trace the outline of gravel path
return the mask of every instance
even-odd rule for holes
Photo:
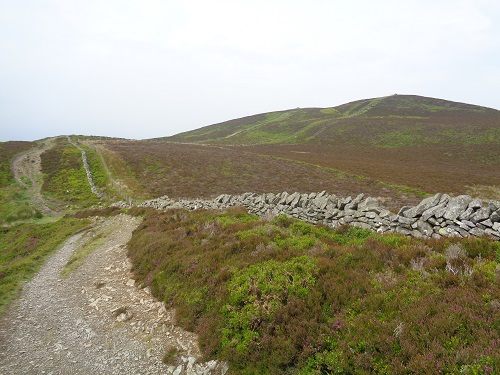
[[[73,236],[45,265],[34,279],[25,286],[19,299],[0,320],[0,374],[224,374],[227,370],[226,365],[215,361],[199,363],[200,353],[196,343],[196,336],[175,326],[172,311],[166,310],[164,304],[153,299],[147,289],[138,288],[131,277],[125,246],[140,219],[122,215],[108,219],[97,219],[93,229]],[[60,277],[60,272],[74,251],[93,239],[101,238],[96,250],[86,258],[85,262],[66,278]],[[166,365],[161,360],[170,348],[177,348],[179,355]]]

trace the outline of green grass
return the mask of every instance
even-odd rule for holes
[[[11,166],[13,159],[16,155],[37,145],[33,142],[0,142],[0,225],[9,225],[15,222],[40,219],[42,214],[31,202],[31,198],[27,189],[16,182],[12,173]],[[28,185],[31,181],[26,178],[23,182]]]
[[[38,271],[40,267],[53,252],[61,246],[68,237],[80,231],[88,226],[90,223],[84,220],[72,219],[63,219],[56,222],[41,224],[26,223],[0,229],[0,314],[4,312],[13,299],[18,295],[21,285],[28,280]]]
[[[0,188],[0,225],[9,225],[16,222],[30,220],[34,220],[42,218],[42,213],[32,205],[29,193],[25,188],[13,182],[10,186]]]
[[[44,181],[42,191],[49,197],[56,200],[75,207],[89,207],[98,203],[99,201],[98,197],[92,193],[89,185],[80,150],[68,142],[67,139],[59,138],[52,149],[46,151],[41,155],[42,159],[42,171],[44,174]]]
[[[329,115],[336,115],[340,116],[340,112],[336,109],[334,108],[324,108],[320,110],[321,113]]]
[[[170,365],[174,365],[176,362],[177,358],[180,353],[179,354],[179,349],[176,347],[170,347],[165,354],[162,359],[162,362],[165,364]]]
[[[36,145],[34,142],[18,142],[13,141],[9,142],[0,142],[0,189],[9,186],[15,182],[15,180],[11,170],[11,164],[14,157],[18,154],[28,150]]]
[[[15,222],[42,218],[42,213],[31,204],[30,197],[26,188],[17,184],[12,173],[11,167],[12,161],[16,155],[35,146],[35,142],[0,142],[0,225],[9,225]]]
[[[177,321],[185,328],[197,332],[202,351],[209,358],[227,360],[233,373],[314,374],[335,373],[380,374],[434,373],[438,368],[444,373],[465,373],[492,374],[497,370],[500,357],[495,347],[500,339],[500,324],[497,307],[500,302],[499,274],[500,243],[483,238],[423,240],[393,234],[381,235],[357,228],[343,227],[336,230],[323,226],[315,226],[284,216],[263,220],[234,207],[223,212],[174,210],[162,213],[145,210],[145,219],[128,244],[136,280],[150,287],[156,297],[175,307]],[[452,274],[450,267],[460,272]]]
[[[92,175],[93,181],[96,187],[101,191],[106,192],[110,187],[110,182],[109,177],[105,170],[100,157],[98,153],[92,148],[82,144],[80,145],[85,151],[90,170]]]

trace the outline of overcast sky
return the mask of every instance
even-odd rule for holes
[[[500,109],[500,1],[496,0],[295,0],[227,0],[79,0],[0,0],[0,140],[31,140],[62,134],[100,135],[140,139],[165,136],[252,114],[299,107],[329,107],[360,99],[398,94],[415,94],[481,105]]]

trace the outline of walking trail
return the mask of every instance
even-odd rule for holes
[[[48,203],[42,195],[41,192],[43,181],[41,170],[41,154],[52,146],[54,138],[48,138],[41,143],[38,147],[29,150],[15,157],[12,163],[12,170],[14,177],[19,184],[30,191],[33,204],[45,214],[54,214],[55,212],[50,208]]]
[[[126,255],[126,244],[142,219],[122,215],[111,218],[96,218],[92,228],[69,239],[61,249],[57,251],[34,278],[24,286],[20,297],[0,320],[0,374],[218,374],[226,374],[227,368],[226,364],[215,361],[202,362],[195,335],[181,329],[175,325],[173,312],[152,297],[147,289],[136,286],[130,272],[131,265]],[[98,244],[95,249],[80,266],[63,279],[60,272],[74,251],[88,243]],[[178,354],[167,363],[162,362],[165,353],[175,348]]]

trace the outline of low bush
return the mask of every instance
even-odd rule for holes
[[[136,278],[144,285],[149,285],[154,295],[176,308],[177,322],[199,335],[200,346],[205,355],[228,361],[234,373],[317,374],[337,373],[342,374],[465,373],[492,374],[498,370],[500,334],[499,308],[500,304],[500,272],[497,258],[498,243],[484,239],[453,239],[427,240],[404,237],[392,234],[386,236],[355,228],[344,227],[337,231],[324,226],[315,226],[284,216],[267,221],[245,213],[242,209],[233,208],[223,211],[198,210],[194,211],[175,210],[159,213],[146,210],[144,222],[135,230],[129,245],[129,252]]]

